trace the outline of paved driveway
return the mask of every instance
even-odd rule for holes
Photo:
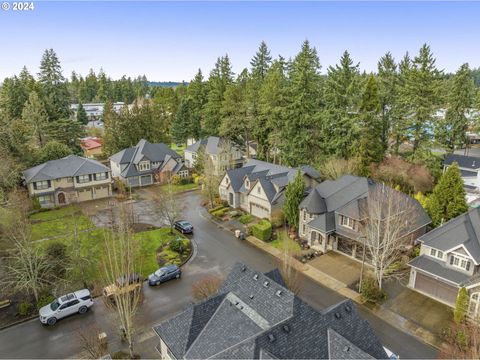
[[[195,227],[195,233],[193,237],[197,250],[190,262],[184,266],[182,278],[154,288],[145,287],[145,301],[138,315],[139,340],[145,342],[138,348],[143,357],[150,357],[155,354],[152,347],[155,342],[151,327],[185,308],[191,301],[191,287],[193,283],[207,274],[226,275],[237,261],[241,261],[248,265],[261,271],[267,271],[275,267],[275,259],[245,242],[239,241],[230,233],[221,229],[202,216],[202,210],[198,193],[188,193],[179,196],[186,205],[184,215]],[[84,327],[95,326],[107,332],[111,342],[117,345],[118,339],[115,326],[111,324],[108,314],[100,299],[91,311],[84,316],[75,316],[61,321],[54,327],[43,327],[36,319],[10,328],[0,332],[0,358],[61,358],[74,357],[82,351],[78,338],[78,331]],[[437,354],[436,350],[413,337],[394,328],[365,309],[360,308],[360,314],[371,323],[384,345],[404,358],[435,358]],[[303,277],[300,296],[317,309],[323,309],[344,299],[340,295]]]

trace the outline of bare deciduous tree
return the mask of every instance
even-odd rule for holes
[[[215,199],[218,195],[218,188],[220,181],[220,177],[215,174],[215,167],[213,161],[207,154],[204,158],[204,172],[202,186],[202,194],[209,202],[211,208],[213,208]]]
[[[193,298],[200,301],[206,299],[217,292],[223,282],[223,278],[216,276],[212,275],[203,278],[198,281],[192,285],[192,294]]]
[[[451,327],[447,329],[444,338],[444,345],[441,350],[439,357],[442,359],[480,359],[480,325],[477,320],[469,322],[465,322],[460,324],[452,323]]]
[[[107,349],[107,344],[98,337],[101,332],[95,325],[90,327],[82,328],[77,334],[79,342],[82,348],[86,355],[86,359],[100,359],[105,353]]]
[[[279,234],[281,242],[282,259],[279,263],[279,269],[287,288],[295,294],[299,294],[301,289],[301,279],[298,272],[295,268],[294,263],[296,260],[294,257],[299,251],[296,243],[286,235],[286,232]]]
[[[358,171],[359,165],[357,160],[355,159],[332,158],[324,162],[319,165],[319,170],[323,178],[331,180],[337,179],[344,175],[355,175]]]
[[[363,219],[361,223],[361,229],[363,237],[365,258],[373,267],[374,276],[381,290],[384,277],[388,276],[387,271],[394,263],[399,261],[402,248],[408,244],[407,236],[411,231],[419,210],[414,204],[413,199],[402,193],[382,184],[375,184],[369,191],[368,200],[362,201],[360,207],[360,212]]]
[[[132,274],[139,273],[140,268],[137,243],[134,241],[132,229],[133,222],[132,221],[130,205],[122,203],[118,205],[118,218],[115,222],[111,232],[105,232],[105,253],[103,262],[105,281],[109,284],[117,284],[117,290],[113,292],[114,305],[111,306],[115,316],[116,321],[122,330],[124,338],[128,344],[130,357],[134,359],[134,347],[135,317],[141,302],[141,286],[129,287],[129,280]],[[126,279],[120,285],[117,279]]]
[[[170,175],[165,181],[165,185],[162,186],[157,193],[153,198],[153,206],[154,210],[161,218],[167,222],[170,228],[170,233],[174,234],[173,233],[174,223],[179,220],[182,210],[178,202],[172,185],[172,181]]]

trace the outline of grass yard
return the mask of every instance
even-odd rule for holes
[[[301,248],[299,244],[295,241],[289,238],[285,231],[281,230],[283,231],[278,231],[276,239],[268,243],[271,245],[271,246],[280,250],[284,250],[286,246],[288,250],[295,253],[296,252],[300,252]]]
[[[174,192],[180,192],[199,188],[198,184],[192,183],[187,183],[189,184],[177,185],[172,185],[172,188]]]

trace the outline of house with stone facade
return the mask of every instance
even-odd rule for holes
[[[350,300],[345,300],[321,311],[315,309],[288,290],[278,270],[274,270],[264,274],[237,262],[232,270],[216,294],[201,302],[189,305],[185,310],[153,328],[159,339],[158,350],[162,359],[387,359],[388,355],[369,323],[360,317],[355,304]]]
[[[110,169],[106,166],[97,161],[73,155],[70,155],[61,159],[49,161],[24,171],[23,176],[25,182],[30,196],[36,198],[42,208],[49,208],[79,202],[109,197],[112,195],[112,182]]]
[[[113,177],[125,182],[128,185],[132,187],[139,187],[161,182],[164,176],[177,175],[183,178],[189,177],[189,170],[184,164],[181,156],[166,145],[162,143],[151,143],[143,139],[141,139],[136,146],[125,149],[115,154],[110,157],[110,163]]]
[[[303,176],[307,189],[310,189],[320,183],[320,175],[316,170],[309,166],[301,166],[298,168],[292,168],[278,165],[254,159],[250,159],[243,167],[235,169],[227,170],[220,183],[219,188],[219,192],[221,199],[227,201],[230,207],[241,209],[257,217],[271,219],[273,213],[281,208],[283,204],[286,187],[295,177],[299,170]]]
[[[410,288],[454,308],[459,289],[463,287],[467,289],[470,298],[468,310],[468,315],[473,318],[480,318],[480,208],[474,208],[424,235],[417,240],[421,245],[419,256],[410,261],[409,266],[411,267],[409,283]]]
[[[307,242],[310,247],[324,253],[331,250],[336,251],[356,259],[361,260],[363,256],[363,235],[361,229],[362,225],[365,220],[365,209],[373,193],[378,190],[378,186],[387,187],[383,184],[380,184],[368,178],[346,175],[336,180],[327,180],[316,186],[299,205],[299,235],[301,239]],[[405,246],[413,246],[415,239],[424,234],[431,220],[418,202],[402,193],[398,192],[400,196],[405,196],[413,211],[410,222],[404,235]]]

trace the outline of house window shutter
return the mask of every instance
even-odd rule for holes
[[[37,183],[35,182],[33,182],[33,186],[34,190],[37,190]]]
[[[92,181],[92,174],[89,174],[88,177],[89,177],[89,181]]]
[[[51,184],[51,182],[52,181],[48,180],[47,181],[48,188],[50,188]]]
[[[96,182],[97,179],[96,174],[93,174],[93,178]]]
[[[470,267],[470,261],[468,261],[466,265],[466,271],[469,271]]]
[[[450,258],[450,265],[453,265],[454,259],[454,258],[452,255]]]
[[[105,176],[108,180],[109,176],[109,173],[107,172],[105,172]]]

